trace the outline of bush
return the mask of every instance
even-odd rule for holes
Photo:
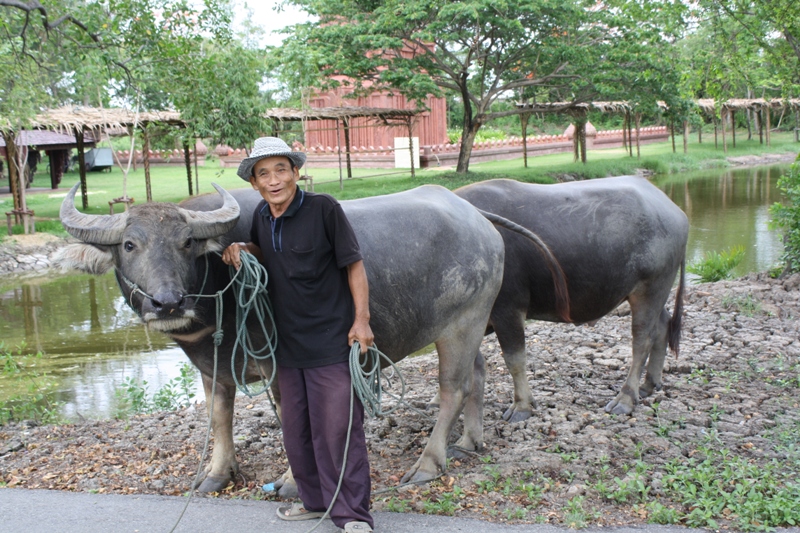
[[[778,181],[778,188],[786,195],[787,204],[776,203],[769,209],[773,217],[769,226],[774,229],[781,228],[784,233],[784,252],[781,257],[783,264],[783,274],[800,272],[800,155],[796,161],[791,167],[788,174],[781,177]]]
[[[712,282],[730,278],[732,270],[741,262],[744,257],[745,251],[743,246],[734,246],[728,250],[719,253],[712,251],[706,253],[704,260],[690,264],[687,268],[688,271],[700,277],[700,282]]]
[[[12,389],[19,391],[4,400],[0,400],[0,426],[13,421],[33,420],[39,423],[52,423],[60,421],[60,408],[62,403],[55,400],[53,391],[55,384],[46,373],[37,370],[36,363],[42,357],[41,353],[31,355],[22,353],[22,346],[15,354],[5,349],[4,345],[0,342],[0,376],[9,383]]]

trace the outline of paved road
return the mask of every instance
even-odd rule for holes
[[[137,496],[107,495],[53,491],[2,488],[0,492],[0,533],[169,533],[178,521],[186,502],[186,498],[148,495]],[[305,533],[315,525],[317,521],[285,522],[278,519],[275,513],[279,504],[274,502],[194,498],[174,532],[179,533],[238,533],[242,532]],[[569,529],[547,525],[502,525],[471,519],[413,514],[375,513],[376,533],[418,533],[424,531],[448,533],[461,532],[502,533],[569,533]],[[643,526],[615,528],[591,528],[580,531],[592,533],[709,533],[706,531],[664,526]],[[321,533],[333,533],[339,530],[327,519],[315,531]],[[800,533],[800,528],[778,530],[784,533]]]

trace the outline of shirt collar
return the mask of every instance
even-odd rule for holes
[[[296,185],[296,193],[289,207],[279,218],[292,217],[298,212],[304,200],[305,191]],[[267,215],[271,219],[275,218],[271,214],[268,203],[265,204],[260,211],[261,215]]]

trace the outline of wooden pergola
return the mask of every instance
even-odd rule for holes
[[[516,107],[524,111],[520,115],[522,130],[522,139],[524,167],[527,168],[527,126],[530,115],[534,113],[563,113],[575,118],[574,126],[575,130],[573,138],[574,159],[586,163],[586,118],[591,110],[595,110],[605,113],[625,113],[627,128],[623,128],[623,146],[631,146],[631,156],[632,150],[630,120],[632,109],[629,103],[624,101],[598,101],[596,102],[562,102],[540,103],[517,103]],[[636,138],[637,152],[639,145],[639,117],[637,113],[636,124]]]
[[[773,111],[779,110],[784,111],[788,109],[794,111],[795,117],[795,141],[800,140],[800,99],[769,99],[758,98],[754,99],[729,99],[719,104],[719,110],[722,126],[723,148],[727,153],[727,144],[726,125],[728,121],[735,125],[735,115],[737,111],[751,111],[757,114],[758,119],[759,139],[762,144],[766,141],[767,146],[771,145],[771,119]],[[715,146],[717,143],[717,133],[718,129],[717,116],[717,102],[713,99],[700,99],[695,102],[701,112],[712,117],[715,128]],[[733,147],[735,148],[736,144],[735,127],[731,131]],[[750,127],[748,122],[748,132]]]
[[[408,133],[412,178],[415,174],[413,159],[413,124],[418,112],[413,110],[356,106],[344,106],[340,107],[333,107],[302,109],[284,108],[274,108],[267,110],[265,117],[270,119],[277,124],[286,121],[302,121],[331,120],[336,121],[337,131],[341,123],[344,135],[347,178],[352,178],[350,130],[352,118],[368,118],[381,122],[386,126],[401,125],[406,126]],[[340,187],[342,186],[342,156],[341,147],[339,147]],[[272,131],[275,136],[279,134],[277,127]]]
[[[110,109],[81,106],[67,106],[42,112],[34,120],[32,126],[36,128],[62,132],[74,135],[77,141],[81,187],[82,203],[84,209],[88,208],[88,201],[84,147],[84,135],[89,131],[97,139],[111,131],[124,131],[133,136],[133,128],[141,128],[144,137],[143,156],[147,201],[152,201],[149,158],[150,146],[147,126],[151,124],[164,124],[183,128],[187,126],[178,113],[173,111],[137,112],[125,109],[114,108]],[[188,141],[184,141],[184,154],[188,178],[189,194],[193,194],[190,156]],[[113,209],[113,203],[124,203],[125,209],[134,199],[124,196],[110,202],[110,209]],[[135,152],[129,157],[135,157]]]

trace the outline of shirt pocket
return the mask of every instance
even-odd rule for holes
[[[289,275],[289,279],[310,279],[315,278],[318,274],[318,262],[316,258],[315,248],[305,249],[298,249],[292,248],[290,252],[291,256],[291,265]]]

